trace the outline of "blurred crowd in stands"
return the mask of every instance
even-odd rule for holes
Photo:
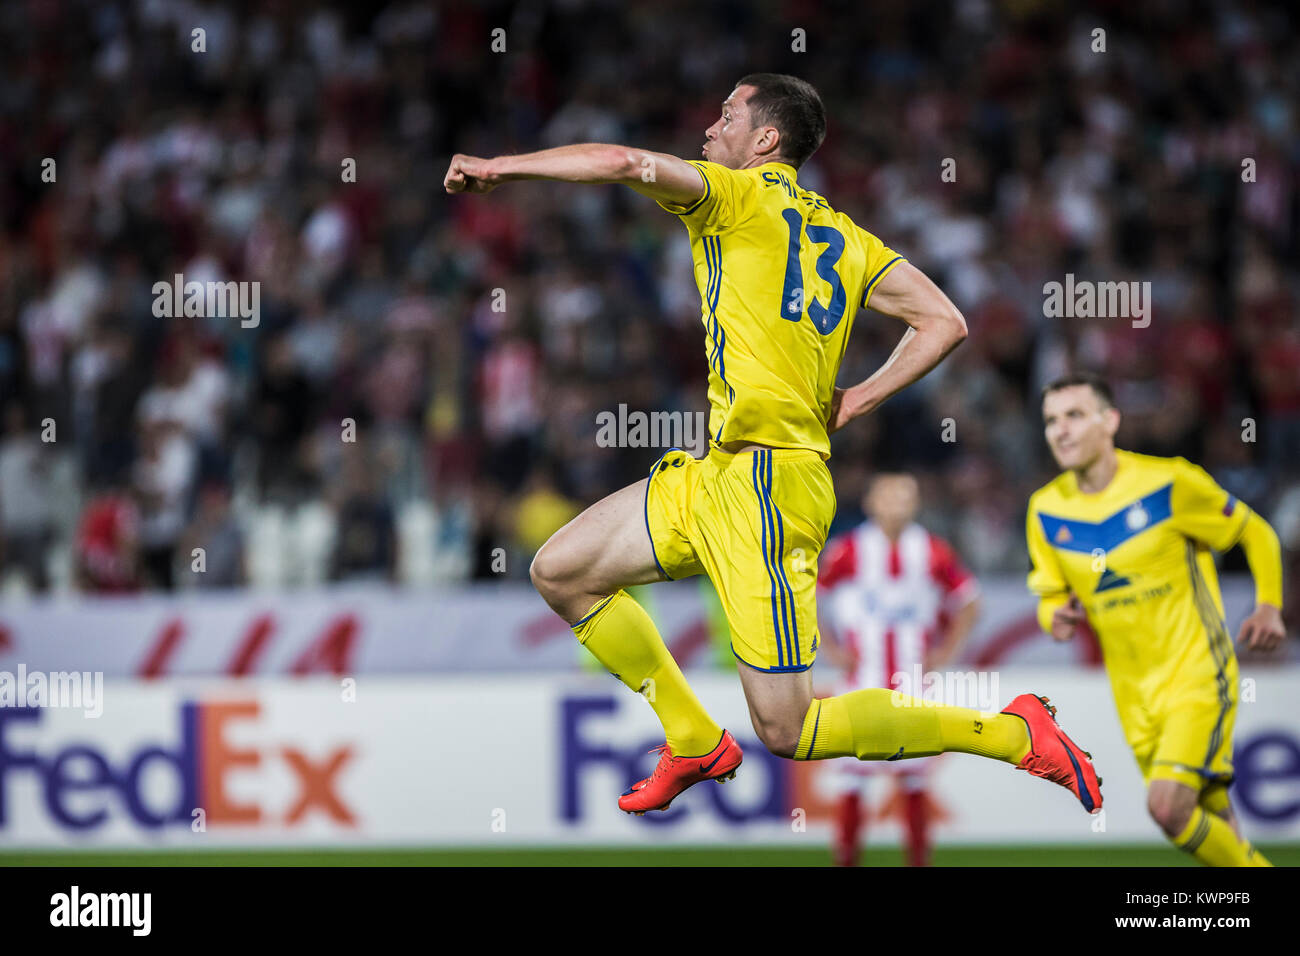
[[[703,411],[707,357],[684,228],[629,189],[512,183],[485,197],[446,197],[440,185],[451,152],[491,155],[583,141],[629,143],[694,158],[735,79],[755,69],[798,74],[818,86],[828,111],[829,137],[798,178],[930,274],[966,314],[972,335],[935,373],[835,437],[832,466],[841,500],[837,528],[855,522],[862,487],[876,469],[910,469],[922,479],[925,522],[951,539],[976,572],[1023,572],[1025,498],[1054,472],[1040,430],[1038,389],[1056,374],[1082,366],[1108,375],[1124,415],[1123,448],[1192,458],[1272,521],[1287,544],[1293,585],[1300,551],[1300,30],[1290,5],[1229,2],[1069,4],[978,0],[912,4],[523,2],[347,4],[54,0],[0,6],[0,575],[6,593],[72,589],[106,592],[373,579],[424,585],[525,574],[533,550],[583,506],[644,475],[660,451],[597,445],[596,415],[616,409]],[[1077,280],[1151,282],[1150,327],[1119,319],[1045,318],[1043,284]],[[260,320],[155,316],[153,285],[184,280],[260,282]],[[862,310],[845,356],[840,384],[862,380],[883,363],[905,327]]]

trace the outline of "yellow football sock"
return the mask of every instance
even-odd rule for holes
[[[674,755],[688,756],[704,755],[716,748],[722,736],[722,729],[708,714],[689,686],[646,611],[624,591],[620,590],[593,607],[589,613],[572,628],[579,641],[612,673],[633,690],[645,697],[662,723],[670,749]]]
[[[1203,787],[1198,798],[1198,803],[1206,812],[1221,816],[1230,806],[1227,785],[1221,782],[1215,781]]]
[[[940,706],[887,689],[863,689],[835,697],[814,700],[806,714],[795,758],[803,760],[850,756],[865,760],[904,759],[948,752],[970,753],[1018,764],[1029,750],[1029,737],[1024,720],[1009,714],[988,715],[974,709]]]
[[[1191,854],[1204,865],[1219,867],[1272,867],[1271,863],[1247,841],[1238,837],[1226,820],[1206,811],[1198,804],[1185,828],[1171,841],[1180,849]]]

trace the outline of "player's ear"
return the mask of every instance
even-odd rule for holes
[[[1104,409],[1104,414],[1108,433],[1112,438],[1117,433],[1121,420],[1121,415],[1118,409],[1111,407]]]

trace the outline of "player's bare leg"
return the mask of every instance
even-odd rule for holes
[[[793,673],[767,673],[738,662],[737,666],[754,730],[768,750],[779,757],[794,758],[806,715],[813,699],[811,670]]]
[[[675,796],[696,781],[734,776],[743,756],[737,743],[710,717],[686,681],[648,614],[622,588],[663,580],[644,522],[644,502],[648,478],[599,500],[553,535],[535,556],[530,572],[533,583],[548,604],[572,627],[578,640],[614,675],[646,698],[664,726],[666,743],[653,775],[635,784],[619,800],[620,807],[631,813],[667,808]]]
[[[1177,780],[1155,779],[1148,786],[1148,809],[1152,818],[1173,844],[1209,866],[1268,866],[1272,865],[1240,833],[1224,791],[1208,811],[1201,803],[1202,792]]]
[[[581,619],[595,604],[623,588],[662,580],[644,524],[643,509],[648,479],[643,479],[596,502],[552,535],[534,557],[530,571],[531,580],[541,596],[571,626]]]
[[[759,671],[740,663],[738,668],[755,730],[772,754],[800,760],[853,756],[867,760],[907,759],[947,752],[962,752],[999,759],[1070,789],[1090,813],[1101,809],[1100,783],[1088,755],[1061,731],[1045,698],[1021,694],[999,715],[959,707],[939,706],[885,689],[865,689],[813,701],[811,671],[775,674]]]
[[[1158,780],[1151,781],[1148,790],[1148,810],[1152,818],[1169,838],[1175,838],[1186,826],[1198,805],[1199,794],[1192,788],[1174,780]]]

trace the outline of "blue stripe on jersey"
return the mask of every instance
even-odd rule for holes
[[[734,403],[736,393],[726,380],[725,363],[725,332],[717,318],[716,311],[720,299],[721,279],[721,237],[716,236],[701,237],[709,270],[710,279],[706,289],[706,302],[709,312],[710,325],[708,327],[714,343],[714,350],[710,357],[710,364],[717,372],[726,390],[729,403]],[[715,440],[720,441],[723,427],[721,423]]]
[[[717,359],[719,347],[716,318],[713,312],[712,302],[714,298],[715,286],[720,280],[720,271],[717,266],[713,253],[712,237],[705,236],[702,241],[708,275],[705,293],[705,301],[709,306],[709,320],[706,324],[712,345],[709,357],[709,364],[712,369],[717,370]]]
[[[791,654],[792,647],[788,644],[793,639],[793,657],[796,665],[801,664],[801,652],[798,638],[796,609],[793,591],[786,576],[783,563],[784,547],[784,530],[782,516],[772,497],[772,470],[773,454],[771,450],[767,450],[763,452],[765,460],[764,484],[768,505],[776,523],[778,537],[775,556],[775,565],[779,581],[782,585],[782,608],[787,644],[787,659]]]
[[[770,450],[760,452],[760,481],[762,485],[765,503],[772,529],[771,544],[771,562],[777,581],[782,632],[778,637],[784,640],[785,660],[794,663],[790,643],[790,625],[786,591],[781,568],[783,553],[783,528],[778,529],[777,525],[778,517],[776,508],[770,494],[771,478],[770,471],[771,463]]]
[[[886,270],[890,268],[893,264],[904,258],[901,256],[896,256],[887,263],[865,284],[863,295],[861,301],[861,306],[866,307],[868,299],[878,281]]]
[[[655,547],[653,533],[651,532],[648,515],[648,496],[653,479],[660,464],[669,452],[681,449],[672,448],[665,451],[655,463],[650,470],[643,500],[643,515],[645,526],[656,565],[667,580],[674,580],[667,573],[659,561]]]
[[[699,172],[704,184],[705,190],[704,194],[694,203],[688,208],[677,214],[680,215],[686,215],[692,213],[703,203],[708,199],[711,193],[711,186],[708,178],[700,168],[693,163],[692,164]]]
[[[1040,523],[1049,545],[1061,550],[1088,553],[1098,550],[1109,552],[1132,538],[1170,518],[1172,482],[1126,506],[1100,522],[1092,522],[1055,516],[1044,512],[1039,513]]]
[[[1203,763],[1207,771],[1211,766],[1212,760],[1222,744],[1223,726],[1233,704],[1230,685],[1225,671],[1233,653],[1231,640],[1226,629],[1226,623],[1207,587],[1198,562],[1196,549],[1191,540],[1185,540],[1185,555],[1193,591],[1193,600],[1207,638],[1211,656],[1216,668],[1216,682],[1219,710],[1215,726],[1212,732]]]
[[[756,452],[752,454],[752,479],[760,510],[763,557],[770,584],[770,596],[774,634],[778,655],[778,667],[785,667],[785,659],[781,639],[781,632],[778,620],[777,601],[778,584],[770,561],[768,515],[760,480],[760,454]]]

